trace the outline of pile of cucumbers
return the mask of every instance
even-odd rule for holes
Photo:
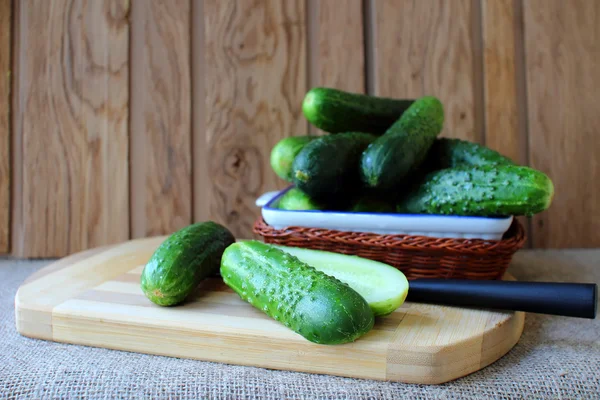
[[[355,212],[369,212],[479,216],[533,215],[548,209],[555,193],[551,178],[542,172],[529,167],[519,165],[509,158],[485,146],[463,140],[439,137],[444,125],[444,108],[440,100],[432,95],[414,99],[394,99],[347,92],[331,88],[318,87],[307,92],[302,105],[303,115],[313,125],[327,134],[323,135],[290,136],[280,141],[271,149],[270,161],[273,171],[281,178],[293,184],[294,188],[286,192],[277,204],[279,208],[289,210],[333,210]]]
[[[166,307],[182,306],[189,302],[202,301],[200,282],[210,278],[220,279],[237,293],[241,299],[310,341],[319,344],[340,344],[355,341],[373,328],[376,317],[384,317],[400,307],[406,298],[409,286],[406,278],[402,272],[386,264],[354,256],[322,251],[266,244],[258,241],[237,241],[226,227],[211,220],[190,225],[172,234],[158,247],[144,268],[141,277],[141,289],[145,296],[156,305]]]

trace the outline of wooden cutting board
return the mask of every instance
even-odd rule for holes
[[[377,321],[373,330],[353,343],[333,346],[313,344],[243,301],[218,279],[209,279],[201,285],[194,299],[184,305],[168,308],[158,307],[145,298],[139,286],[139,278],[144,265],[165,237],[155,237],[82,252],[60,260],[34,274],[25,281],[16,294],[15,304],[17,329],[22,335],[54,341],[137,352],[268,368],[381,380],[431,384],[446,382],[479,370],[500,358],[516,344],[523,330],[524,313],[500,312],[406,303],[392,314]]]

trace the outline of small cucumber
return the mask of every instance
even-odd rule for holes
[[[371,308],[375,316],[385,316],[394,311],[403,304],[408,294],[409,284],[404,274],[397,269],[387,264],[355,256],[331,252],[301,248],[276,245],[274,246],[296,257],[303,262],[326,274],[334,277],[347,284],[364,298]]]
[[[362,151],[375,140],[376,136],[370,134],[357,132],[349,132],[323,136],[306,144],[293,161],[293,183],[298,188],[314,199],[320,201],[326,201],[343,200],[342,197],[346,197],[360,188],[359,165]]]
[[[296,257],[272,246],[258,241],[246,241],[233,244],[226,249],[221,260],[221,274],[226,284],[230,287],[244,300],[274,319],[282,323],[311,342],[322,344],[340,344],[354,341],[371,330],[374,324],[374,315],[364,298],[349,286],[301,261]]]
[[[469,141],[453,138],[439,138],[434,143],[430,151],[428,158],[434,164],[436,169],[443,169],[450,168],[462,165],[476,166],[487,165],[515,165],[515,162],[499,153],[485,146]]]
[[[415,100],[386,98],[344,91],[332,88],[317,87],[308,91],[303,101],[302,108],[305,117],[314,126],[328,133],[336,133],[356,131],[370,133],[378,135],[384,133],[404,112]]]
[[[218,272],[221,256],[226,248],[236,240],[227,228],[211,221],[190,225],[174,233],[161,243],[144,268],[141,277],[141,288],[146,297],[154,303],[163,306],[171,306],[181,303],[198,285],[205,278]]]
[[[481,166],[460,166],[433,172],[427,175],[424,180],[400,202],[396,210],[401,213],[430,214],[476,216],[512,216],[525,215],[530,216],[545,210],[550,206],[554,195],[554,185],[547,175],[537,170],[528,167],[508,165],[483,165]]]
[[[288,210],[321,210],[325,209],[325,207],[311,198],[306,194],[297,188],[291,188],[279,199],[278,206],[279,209]]]
[[[319,136],[291,136],[281,140],[272,148],[270,156],[270,163],[273,170],[279,177],[289,182],[292,182],[291,170],[292,172],[292,164],[296,156],[305,145]]]
[[[381,190],[391,190],[403,183],[409,174],[417,170],[426,157],[432,144],[443,128],[444,118],[444,110],[442,104],[436,97],[426,96],[415,101],[403,115],[380,137],[367,148],[362,155],[361,162],[361,177],[364,183],[369,187]]]

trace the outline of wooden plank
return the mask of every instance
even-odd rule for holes
[[[379,0],[371,1],[374,23],[373,35],[374,51],[373,57],[374,93],[383,96],[413,98],[428,94],[438,96],[445,106],[445,126],[442,136],[457,137],[474,141],[481,141],[482,135],[479,121],[481,117],[477,102],[480,95],[479,88],[476,49],[479,32],[475,32],[479,16],[476,7],[477,3],[470,0]]]
[[[11,80],[10,76],[11,62],[11,31],[12,19],[11,0],[0,0],[0,253],[5,253],[9,252],[10,222],[10,154],[9,150],[10,142],[10,84]]]
[[[211,193],[210,212],[213,219],[224,224],[239,237],[250,237],[253,224],[260,211],[253,202],[264,192],[285,186],[284,182],[273,173],[268,165],[271,147],[284,136],[306,133],[307,124],[301,113],[301,104],[307,87],[306,58],[305,0],[224,2],[216,0],[205,0],[204,5],[205,24],[206,96],[206,124],[208,167],[205,172],[211,179],[210,187],[204,188]]]
[[[142,237],[170,233],[189,224],[192,218],[191,133],[191,91],[190,0],[160,0],[156,1],[132,1],[132,69],[131,130],[131,178],[132,237]]]
[[[483,0],[482,5],[482,22],[484,47],[485,131],[486,135],[485,140],[486,145],[522,164],[526,162],[525,132],[519,132],[519,110],[517,105],[516,42],[516,9],[517,5],[515,0]]]
[[[32,4],[16,1],[16,23],[14,116],[14,164],[13,253],[19,256],[36,257],[61,256],[87,248],[121,241],[128,238],[128,142],[127,131],[128,109],[128,3],[123,1],[87,2],[79,0],[49,0]]]
[[[556,194],[551,209],[533,217],[533,243],[535,247],[554,248],[577,247],[596,247],[600,245],[600,237],[597,230],[600,219],[600,192],[596,183],[600,178],[600,164],[597,160],[600,153],[600,142],[597,138],[600,124],[597,102],[597,95],[600,90],[600,30],[597,22],[600,17],[600,2],[581,0],[566,2],[559,0],[530,0],[523,3],[524,10],[525,40],[529,126],[529,151],[531,166],[547,173],[554,181]]]
[[[243,301],[219,279],[208,279],[186,302],[174,307],[160,307],[153,304],[143,295],[139,284],[142,267],[165,237],[156,237],[130,241],[98,251],[90,251],[63,259],[43,269],[19,288],[15,297],[16,328],[22,335],[56,341],[176,357],[278,369],[372,379],[420,383],[441,383],[476,371],[503,356],[520,339],[525,314],[519,312],[491,311],[412,303],[406,303],[387,316],[376,319],[374,328],[354,342],[332,346],[312,343],[258,309]]]

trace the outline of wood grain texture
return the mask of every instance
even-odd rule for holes
[[[485,142],[487,146],[502,153],[517,162],[524,164],[526,160],[525,133],[519,131],[519,116],[517,98],[516,32],[517,28],[516,15],[517,0],[483,0],[482,5],[482,20],[484,51],[485,134]]]
[[[316,55],[315,59],[316,63],[313,67],[317,72],[317,82],[311,82],[311,86],[326,86],[353,92],[364,93],[365,89],[363,16],[361,0],[340,0],[338,1],[316,1],[314,5],[317,9],[317,22],[316,27],[317,31]]]
[[[12,15],[12,7],[11,0],[0,0],[0,254],[8,252],[10,243],[10,192],[11,188],[10,167],[10,99],[11,77],[11,37]]]
[[[598,138],[598,129],[600,122],[597,97],[600,90],[600,30],[598,22],[600,18],[600,2],[581,0],[566,2],[558,0],[528,0],[523,3],[524,11],[528,109],[529,117],[529,150],[531,166],[545,172],[553,179],[555,186],[555,196],[551,209],[533,217],[533,247],[557,248],[572,247],[596,247],[600,245],[598,226],[600,219],[600,191],[596,182],[600,180],[600,142]]]
[[[91,251],[59,261],[38,273],[19,288],[15,298],[16,328],[22,335],[55,341],[145,353],[279,369],[371,379],[433,384],[449,381],[478,370],[500,358],[518,342],[523,329],[524,313],[500,312],[412,303],[406,303],[386,317],[378,318],[373,329],[353,343],[331,346],[314,344],[245,302],[219,279],[206,279],[186,303],[176,307],[159,307],[150,302],[141,291],[139,283],[143,267],[158,245],[164,240],[165,236],[131,241],[99,251]]]
[[[404,98],[414,98],[426,95],[435,95],[443,102],[445,110],[445,125],[442,135],[448,137],[457,137],[479,142],[482,135],[478,121],[481,117],[476,102],[479,87],[477,66],[476,41],[479,33],[475,32],[474,23],[479,16],[472,0],[375,0],[371,3],[374,21],[373,42],[374,46],[373,63],[374,94]]]
[[[259,213],[254,200],[266,191],[287,185],[270,170],[269,161],[270,150],[282,137],[304,134],[308,126],[301,112],[301,104],[307,87],[306,56],[305,0],[227,2],[215,0],[204,0],[205,25],[206,133],[209,167],[206,172],[211,180],[211,186],[204,189],[211,193],[210,214],[214,220],[224,224],[237,236],[250,238],[253,224]]]
[[[190,29],[191,12],[189,0],[159,0],[155,1],[133,1],[132,6],[132,57],[131,146],[131,178],[132,237],[143,237],[174,232],[192,222],[191,109],[191,62]]]
[[[128,109],[128,2],[121,0],[100,2],[77,0],[50,0],[34,3],[17,2],[16,23],[14,114],[14,162],[13,253],[20,256],[37,257],[62,256],[83,249],[120,241],[129,238],[128,221],[128,142],[127,131]]]

